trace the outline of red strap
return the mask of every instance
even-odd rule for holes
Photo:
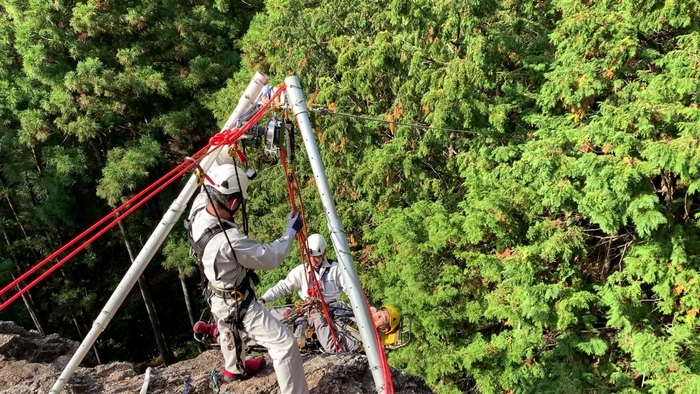
[[[341,352],[342,349],[334,328],[327,304],[324,299],[320,283],[316,277],[315,272],[310,263],[310,252],[308,249],[307,240],[308,236],[303,201],[298,180],[291,169],[287,165],[286,156],[283,150],[280,150],[280,160],[283,164],[283,167],[287,181],[287,185],[290,203],[293,212],[296,212],[296,197],[298,194],[300,212],[302,223],[302,229],[297,234],[301,261],[305,269],[305,279],[307,283],[308,292],[308,296],[315,299],[318,299],[328,323],[336,353]]]
[[[237,156],[240,163],[245,163],[247,159],[243,152],[239,147],[238,142],[236,142],[235,148],[235,152]]]
[[[103,234],[113,227],[162,190],[194,167],[195,163],[185,161],[167,175],[170,175],[169,179],[162,178],[137,195],[133,197],[119,208],[121,208],[132,203],[145,192],[149,190],[156,184],[163,183],[144,198],[137,202],[130,208],[117,217],[109,224],[86,241],[26,286],[0,305],[0,312],[26,292],[57,269]],[[36,271],[52,259],[92,231],[109,218],[117,214],[118,209],[100,221],[31,269],[3,289],[3,293],[16,284],[16,282],[25,278]],[[174,171],[175,175],[171,175]]]
[[[384,379],[385,383],[384,394],[394,394],[394,390],[393,383],[390,370],[388,363],[386,359],[386,355],[381,344],[378,329],[374,323],[374,319],[370,316],[374,330],[373,330],[376,342],[378,347],[377,351],[379,355],[380,365]],[[363,296],[368,310],[370,310],[370,306],[366,296],[363,291]]]

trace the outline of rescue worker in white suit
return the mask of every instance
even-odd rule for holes
[[[306,299],[308,295],[309,286],[307,278],[310,272],[310,269],[314,269],[316,277],[321,287],[324,301],[328,303],[336,301],[339,297],[347,288],[341,269],[338,263],[334,261],[329,261],[326,257],[326,250],[327,244],[323,236],[319,234],[311,234],[307,240],[307,246],[310,252],[310,266],[307,270],[302,263],[290,271],[286,278],[280,281],[274,286],[265,292],[257,301],[262,304],[290,295],[294,290],[298,290],[298,293],[302,300]]]
[[[334,325],[334,329],[340,348],[336,348],[336,344],[328,322],[317,309],[308,316],[300,317],[293,322],[295,329],[294,335],[298,341],[303,340],[306,328],[312,327],[319,342],[324,351],[331,353],[338,352],[354,352],[362,350],[362,342],[351,306],[338,300],[342,292],[346,293],[347,287],[339,264],[326,258],[327,241],[319,234],[311,234],[306,241],[310,254],[310,265],[314,270],[322,292],[324,300],[328,305],[328,310]],[[282,280],[266,292],[257,301],[262,304],[290,295],[294,290],[298,290],[302,300],[308,298],[308,283],[307,279],[309,270],[303,264],[296,267]],[[370,307],[371,316],[379,332],[380,342],[384,345],[385,339],[397,330],[400,322],[400,314],[393,306],[384,306],[378,309]],[[273,315],[281,320],[292,314],[291,308],[277,308],[271,310]]]
[[[308,278],[312,268],[322,292],[324,301],[329,305],[329,310],[333,319],[334,311],[339,309],[344,310],[349,308],[346,304],[338,300],[342,292],[346,292],[347,287],[338,262],[326,259],[327,242],[321,234],[311,234],[306,241],[310,254],[310,267],[305,269],[303,263],[291,270],[287,277],[265,292],[257,301],[263,305],[268,302],[290,295],[296,289],[302,300],[309,298],[309,287]],[[294,335],[301,347],[307,324],[307,318],[300,318],[294,323],[295,328]],[[291,308],[277,308],[271,310],[273,315],[281,320],[291,313]]]
[[[234,214],[248,196],[249,181],[244,170],[234,165],[231,158],[222,154],[207,173],[208,177],[193,203],[188,222],[191,243],[198,244],[200,254],[200,267],[208,282],[206,293],[216,324],[210,333],[213,337],[217,336],[224,359],[224,381],[244,379],[264,368],[263,356],[246,360],[245,346],[241,346],[241,335],[246,335],[267,349],[272,360],[282,394],[305,394],[309,392],[299,350],[290,331],[255,300],[255,286],[258,280],[253,269],[268,270],[278,267],[289,252],[296,235],[303,225],[299,215],[288,214],[285,232],[271,244],[262,244],[248,237],[231,221]],[[205,324],[200,329],[210,325]]]

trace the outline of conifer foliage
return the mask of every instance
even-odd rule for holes
[[[622,1],[401,1],[361,2],[268,0],[266,12],[258,15],[243,41],[248,64],[277,76],[298,74],[315,106],[352,115],[380,118],[384,123],[319,112],[313,116],[332,188],[348,234],[352,234],[365,288],[375,303],[390,302],[414,317],[415,343],[390,355],[391,364],[422,375],[442,393],[609,392],[694,392],[700,387],[698,254],[699,98],[700,2]],[[398,122],[432,127],[406,127]]]
[[[384,1],[272,0],[249,2],[156,0],[131,2],[0,0],[0,243],[0,280],[6,281],[63,244],[198,147],[228,115],[255,69],[267,73],[274,84],[291,74],[301,78],[331,186],[368,297],[374,305],[391,304],[413,318],[413,343],[390,354],[390,364],[423,376],[440,393],[696,392],[700,384],[700,274],[698,221],[700,213],[700,1],[615,0],[601,1],[547,0]],[[84,331],[130,263],[118,232],[111,235],[77,257],[35,291],[37,322],[49,330]],[[268,242],[281,232],[289,208],[282,169],[251,153],[251,163],[260,172],[250,192],[251,236]],[[97,344],[118,359],[148,359],[156,346],[131,335],[129,322],[144,314],[138,295],[130,298]],[[183,282],[154,263],[146,274],[154,276],[154,298],[186,288],[184,276],[196,273],[180,228],[164,249],[166,268],[177,268]],[[329,235],[304,151],[299,151],[294,168],[300,179],[310,231]],[[126,222],[134,244],[150,234],[173,191]],[[158,304],[168,334],[191,335],[183,300]],[[295,249],[283,267],[263,274],[262,292],[300,262]],[[23,305],[13,305],[5,314],[29,321]]]
[[[170,169],[198,147],[217,127],[215,118],[207,107],[210,95],[238,70],[240,55],[235,43],[245,30],[257,7],[236,2],[187,0],[115,1],[106,0],[62,1],[1,0],[0,5],[0,111],[0,189],[7,201],[0,205],[1,224],[7,235],[9,249],[0,248],[3,284],[49,254]],[[54,330],[77,339],[88,328],[131,263],[120,230],[111,231],[64,266],[35,290],[42,312]],[[134,320],[145,320],[145,311],[135,288],[134,298],[130,297],[98,343],[112,357],[141,361],[151,357],[156,344],[148,330],[130,330]],[[181,291],[173,274],[169,278],[156,262],[145,275],[171,285],[156,287],[153,295],[166,328],[166,335],[192,338]],[[169,189],[125,221],[134,249],[138,252],[177,191]],[[22,303],[15,303],[8,312],[11,318],[21,316]],[[180,308],[168,308],[174,295]]]

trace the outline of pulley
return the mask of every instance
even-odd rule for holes
[[[266,144],[265,153],[276,155],[282,144],[282,132],[284,124],[283,121],[274,118],[265,126],[255,125],[248,130],[239,140],[244,146],[258,146],[264,138]]]

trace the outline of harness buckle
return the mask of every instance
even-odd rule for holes
[[[226,289],[221,289],[216,287],[210,283],[209,287],[213,295],[220,298],[226,299],[230,299],[234,300],[241,303],[244,299],[244,294],[234,289],[230,290]]]

